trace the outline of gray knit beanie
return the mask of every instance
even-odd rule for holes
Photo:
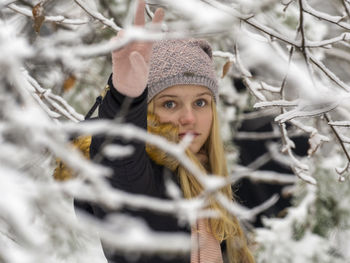
[[[212,58],[212,50],[209,43],[205,40],[191,39],[181,40],[164,40],[156,42],[153,46],[153,51],[150,63],[150,70],[148,80],[148,103],[157,94],[167,88],[175,85],[188,84],[206,86],[213,94],[215,100],[217,100],[218,94],[218,86]]]

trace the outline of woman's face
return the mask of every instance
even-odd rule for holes
[[[189,148],[193,153],[197,153],[205,143],[210,133],[213,118],[212,113],[212,94],[209,89],[203,86],[195,85],[178,85],[167,88],[154,97],[154,113],[158,116],[161,123],[171,123],[179,127],[179,139],[181,139],[188,133],[193,135],[194,137]]]

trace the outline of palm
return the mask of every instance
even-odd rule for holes
[[[148,64],[151,53],[152,45],[144,43],[131,43],[121,50],[116,52],[113,55],[113,61],[114,66],[113,70],[113,74],[115,77],[116,83],[113,84],[117,89],[119,86],[121,92],[129,91],[125,95],[133,94],[136,96],[141,94],[146,86],[148,77],[149,66]],[[139,56],[135,58],[133,64],[131,56]],[[138,58],[140,61],[136,62]]]

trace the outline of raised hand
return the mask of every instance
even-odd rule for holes
[[[122,94],[131,97],[136,97],[142,94],[147,85],[150,60],[153,42],[133,42],[120,49],[113,52],[112,51],[113,74],[113,78],[112,78],[114,87]],[[145,18],[144,14],[145,4],[144,0],[139,0],[134,20],[134,26],[145,27]],[[163,21],[164,13],[163,9],[158,8],[155,13],[151,23],[155,24],[159,24]],[[123,37],[125,32],[121,30],[115,39],[117,40]]]

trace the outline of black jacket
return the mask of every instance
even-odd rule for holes
[[[165,192],[164,178],[163,173],[165,168],[156,164],[150,159],[145,150],[145,145],[143,142],[131,141],[126,141],[120,138],[113,138],[113,142],[122,145],[131,145],[135,148],[133,154],[125,158],[111,161],[105,158],[100,161],[100,163],[113,169],[113,176],[109,179],[112,186],[119,189],[132,193],[145,195],[167,200],[168,198]],[[171,215],[158,213],[143,210],[135,211],[125,208],[122,212],[133,216],[142,218],[154,231],[169,232],[190,232],[189,228],[179,226],[177,218]],[[115,89],[110,78],[109,83],[110,88],[99,108],[98,118],[113,119],[120,112],[122,105],[126,98]],[[135,125],[147,130],[147,89],[140,96],[132,100],[129,109],[124,117],[124,121]],[[190,262],[190,255],[182,256],[180,258],[166,259],[156,256],[142,256],[137,262],[153,262],[157,263],[168,262]],[[100,147],[106,139],[102,136],[93,136],[90,148],[90,154],[92,161],[99,153]],[[121,255],[114,254],[108,256],[106,252],[107,258],[113,262],[121,263],[129,261]],[[95,209],[94,213],[101,218],[110,212],[99,209]]]

